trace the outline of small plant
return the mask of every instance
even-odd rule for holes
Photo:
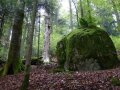
[[[83,27],[88,27],[88,21],[86,19],[82,18],[80,18],[80,25]]]
[[[120,86],[120,81],[118,77],[112,77],[111,80],[112,85],[116,86]]]
[[[62,72],[66,71],[64,69],[60,67],[55,67],[57,68],[53,69],[53,73]]]
[[[96,22],[95,18],[92,18],[92,22],[91,19],[90,21],[88,17],[84,17],[79,19],[79,24],[80,24],[82,28],[86,28],[90,27],[93,28],[91,27],[96,27]]]

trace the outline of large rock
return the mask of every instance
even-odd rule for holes
[[[66,70],[83,70],[85,71],[90,70],[88,71],[93,70],[110,69],[116,67],[119,63],[119,59],[118,61],[116,50],[112,41],[108,34],[103,30],[97,27],[93,27],[91,28],[86,28],[75,30],[62,39],[57,45],[57,49],[56,54],[57,52],[57,57],[59,65],[60,68],[64,68]]]

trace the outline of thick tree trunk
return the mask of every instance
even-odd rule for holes
[[[115,17],[116,15],[116,18],[118,26],[118,30],[120,30],[120,18],[116,5],[114,0],[111,0],[113,6]]]
[[[50,16],[48,15],[49,16],[45,16],[45,27],[44,40],[44,44],[43,55],[43,59],[44,63],[49,63],[50,59],[49,61],[49,53],[50,39],[51,29],[50,20]]]
[[[32,15],[31,28],[28,33],[27,42],[26,55],[25,60],[26,58],[26,63],[25,70],[24,74],[25,74],[23,82],[21,88],[21,90],[27,90],[29,84],[30,70],[31,61],[32,49],[33,38],[34,28],[36,14],[37,6],[37,0],[33,0],[33,10]]]
[[[71,0],[69,0],[69,4],[70,16],[70,29],[73,29],[73,22],[72,11]]]
[[[8,55],[8,59],[6,63],[4,68],[3,75],[10,74],[14,74],[18,72],[20,68],[20,48],[21,40],[22,32],[22,28],[24,16],[24,3],[22,2],[21,1],[19,5],[18,3],[18,7],[15,14],[13,28],[12,32],[12,36],[10,46]],[[22,9],[21,7],[22,5]]]

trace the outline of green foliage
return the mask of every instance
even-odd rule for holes
[[[110,36],[117,50],[120,50],[120,36]]]
[[[19,72],[26,70],[25,69],[25,65],[23,64],[21,58],[19,61],[20,65],[19,63]]]
[[[62,40],[57,43],[56,49],[56,53],[58,61],[59,67],[64,67],[64,64],[66,60],[66,51],[65,53],[66,47],[66,43],[65,42],[66,38],[63,38]],[[61,52],[61,53],[60,54],[60,52]]]
[[[2,76],[3,70],[5,69],[1,68],[0,69],[0,76]]]
[[[43,64],[42,57],[38,58],[39,57],[32,57],[31,60],[31,65],[39,65]]]
[[[117,50],[117,52],[119,60],[120,60],[120,36],[110,36]]]
[[[95,18],[92,18],[92,22],[91,19],[90,21],[88,17],[82,17],[84,18],[80,18],[79,21],[80,24],[82,28],[95,27],[96,26],[96,22]]]
[[[57,68],[53,69],[53,73],[61,72],[65,72],[65,70],[61,67],[55,67]]]
[[[14,64],[13,68],[14,67],[13,69],[14,73],[15,74],[24,70],[24,65],[23,65],[21,60],[17,60],[17,62],[14,62],[13,66]]]
[[[116,86],[120,86],[120,81],[118,77],[112,77],[111,80],[112,85]]]
[[[50,45],[50,53],[51,55],[55,55],[56,47],[58,40],[59,42],[62,37],[62,35],[56,32],[53,32],[51,35],[50,40],[51,44]]]
[[[4,61],[8,58],[5,56],[7,56],[7,52],[5,52],[5,48],[4,47],[0,47],[0,56],[1,58],[0,59]]]
[[[81,18],[80,21],[80,25],[83,27],[88,27],[88,22],[83,18]]]

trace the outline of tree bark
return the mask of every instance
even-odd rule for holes
[[[21,57],[25,59],[25,55],[27,55],[25,53],[27,45],[26,44],[27,39],[26,41],[27,38],[27,34],[30,29],[31,23],[30,24],[31,20],[29,20],[30,18],[30,12],[28,12],[27,14],[26,12],[25,19],[25,30],[24,30],[21,44]]]
[[[116,18],[118,26],[118,30],[120,30],[120,18],[116,5],[114,0],[111,0],[113,6],[115,17],[116,15]]]
[[[37,0],[33,0],[33,10],[32,15],[31,28],[29,32],[28,33],[27,42],[26,55],[25,59],[26,59],[25,71],[24,74],[25,74],[23,82],[21,88],[21,90],[27,90],[27,89],[29,85],[30,69],[31,63],[32,47],[33,39],[34,27],[36,15],[37,5]]]
[[[84,17],[83,7],[82,4],[82,0],[80,0],[80,8],[81,18]]]
[[[73,22],[72,11],[71,0],[69,0],[69,4],[70,16],[70,29],[73,29]]]
[[[18,7],[15,14],[13,28],[12,32],[12,36],[10,46],[8,55],[8,59],[6,63],[4,68],[3,75],[10,74],[14,74],[19,72],[20,66],[20,48],[21,40],[22,32],[22,28],[24,16],[24,3],[22,0],[18,5]]]
[[[89,21],[92,22],[92,19],[90,7],[90,2],[91,1],[87,0],[88,9],[88,13]]]
[[[5,14],[2,14],[0,18],[0,40],[2,36],[2,35],[4,22],[4,18]]]
[[[76,10],[76,17],[77,23],[77,27],[79,27],[79,21],[78,10],[77,6],[74,1],[75,0],[72,0],[73,3]]]
[[[44,63],[49,63],[50,62],[49,57],[49,52],[50,40],[51,28],[50,21],[50,17],[51,16],[47,15],[45,17],[45,27],[44,40],[44,44],[43,55],[43,59]]]
[[[37,57],[40,58],[40,13],[39,16],[39,25],[38,38],[38,48]]]

